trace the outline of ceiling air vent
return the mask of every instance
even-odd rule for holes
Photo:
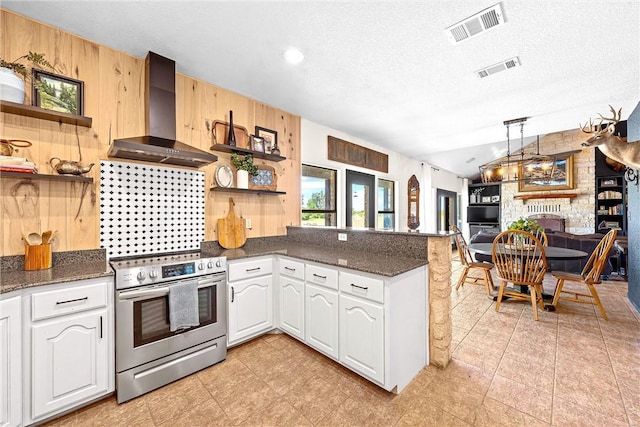
[[[448,37],[453,44],[456,44],[475,36],[499,25],[504,24],[504,17],[500,3],[495,5],[457,23],[445,29]]]
[[[514,57],[509,59],[482,69],[475,71],[475,73],[478,77],[483,78],[508,69],[516,67],[521,65],[520,62],[519,57]]]

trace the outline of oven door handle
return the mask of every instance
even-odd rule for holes
[[[130,291],[121,291],[118,296],[119,300],[147,299],[165,296],[169,294],[169,286],[163,287],[157,287],[150,289],[141,288],[136,290]],[[212,287],[216,285],[224,285],[224,279],[220,279],[212,282],[208,281],[199,285],[197,289],[202,289]]]

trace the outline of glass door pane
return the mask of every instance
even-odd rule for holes
[[[375,176],[354,171],[346,170],[346,226],[357,228],[375,228],[374,220],[375,216],[374,190]]]

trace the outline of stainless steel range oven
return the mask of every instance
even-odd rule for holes
[[[116,273],[116,383],[118,403],[126,401],[226,359],[226,258],[201,258],[199,253],[191,253],[114,261],[110,262]],[[197,308],[199,325],[171,331],[169,293],[176,284],[197,287]]]

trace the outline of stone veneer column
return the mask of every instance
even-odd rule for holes
[[[427,251],[429,275],[429,333],[430,363],[440,368],[446,368],[451,358],[452,321],[451,316],[451,240],[450,236],[436,237],[428,236]]]

